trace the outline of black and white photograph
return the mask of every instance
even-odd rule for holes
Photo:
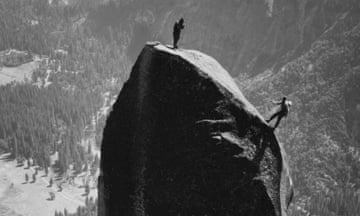
[[[0,0],[0,216],[360,216],[360,0]]]

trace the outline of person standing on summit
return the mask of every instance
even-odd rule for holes
[[[176,49],[178,48],[177,44],[180,38],[180,34],[182,29],[184,29],[184,20],[182,17],[179,21],[175,22],[173,29],[173,48]]]

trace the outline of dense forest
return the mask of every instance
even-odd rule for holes
[[[31,159],[34,164],[46,169],[51,165],[50,156],[57,153],[58,159],[56,169],[61,176],[72,164],[75,171],[81,171],[85,164],[94,164],[98,166],[99,157],[93,154],[91,150],[92,146],[86,145],[94,136],[95,148],[99,148],[102,132],[106,116],[101,110],[110,106],[111,102],[120,89],[123,81],[126,77],[126,73],[122,72],[129,67],[126,63],[126,56],[123,51],[121,40],[115,40],[111,37],[94,35],[89,25],[81,25],[85,15],[90,9],[89,5],[80,4],[68,5],[61,5],[54,1],[51,5],[47,0],[33,0],[29,1],[13,0],[5,0],[0,2],[0,50],[13,49],[25,51],[44,60],[32,74],[32,78],[22,83],[14,82],[0,87],[0,147],[11,152],[13,158],[17,159],[19,163]]]
[[[92,116],[94,107],[91,103],[93,99],[96,95],[83,94],[81,90],[73,93],[62,91],[60,86],[52,85],[48,88],[39,88],[30,84],[23,85],[5,86],[1,87],[0,96],[1,128],[0,137],[3,137],[14,157],[28,159],[33,158],[36,164],[42,167],[50,166],[49,155],[55,152],[59,152],[60,161],[62,170],[65,170],[73,159],[77,168],[80,168],[85,156],[84,155],[85,151],[78,144],[84,136],[84,127],[91,122],[89,116]]]

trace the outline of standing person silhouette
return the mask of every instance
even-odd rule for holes
[[[184,29],[184,20],[182,17],[179,21],[175,22],[173,29],[173,48],[176,49],[178,48],[177,44],[180,38],[180,34],[182,29]]]
[[[273,101],[274,104],[279,105],[280,105],[280,110],[273,114],[267,121],[268,123],[272,121],[273,119],[277,117],[277,120],[274,126],[274,129],[277,128],[282,118],[287,116],[290,109],[290,107],[292,104],[292,102],[285,97],[283,97],[281,101]]]

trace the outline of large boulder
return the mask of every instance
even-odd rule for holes
[[[101,174],[99,178],[99,216],[145,216],[174,215],[178,216],[199,215],[263,215],[286,215],[286,210],[291,194],[291,182],[285,162],[283,152],[272,130],[253,106],[246,100],[231,77],[216,60],[198,51],[178,49],[174,50],[157,43],[148,43],[143,49],[133,68],[129,79],[125,84],[106,122],[102,143]]]

